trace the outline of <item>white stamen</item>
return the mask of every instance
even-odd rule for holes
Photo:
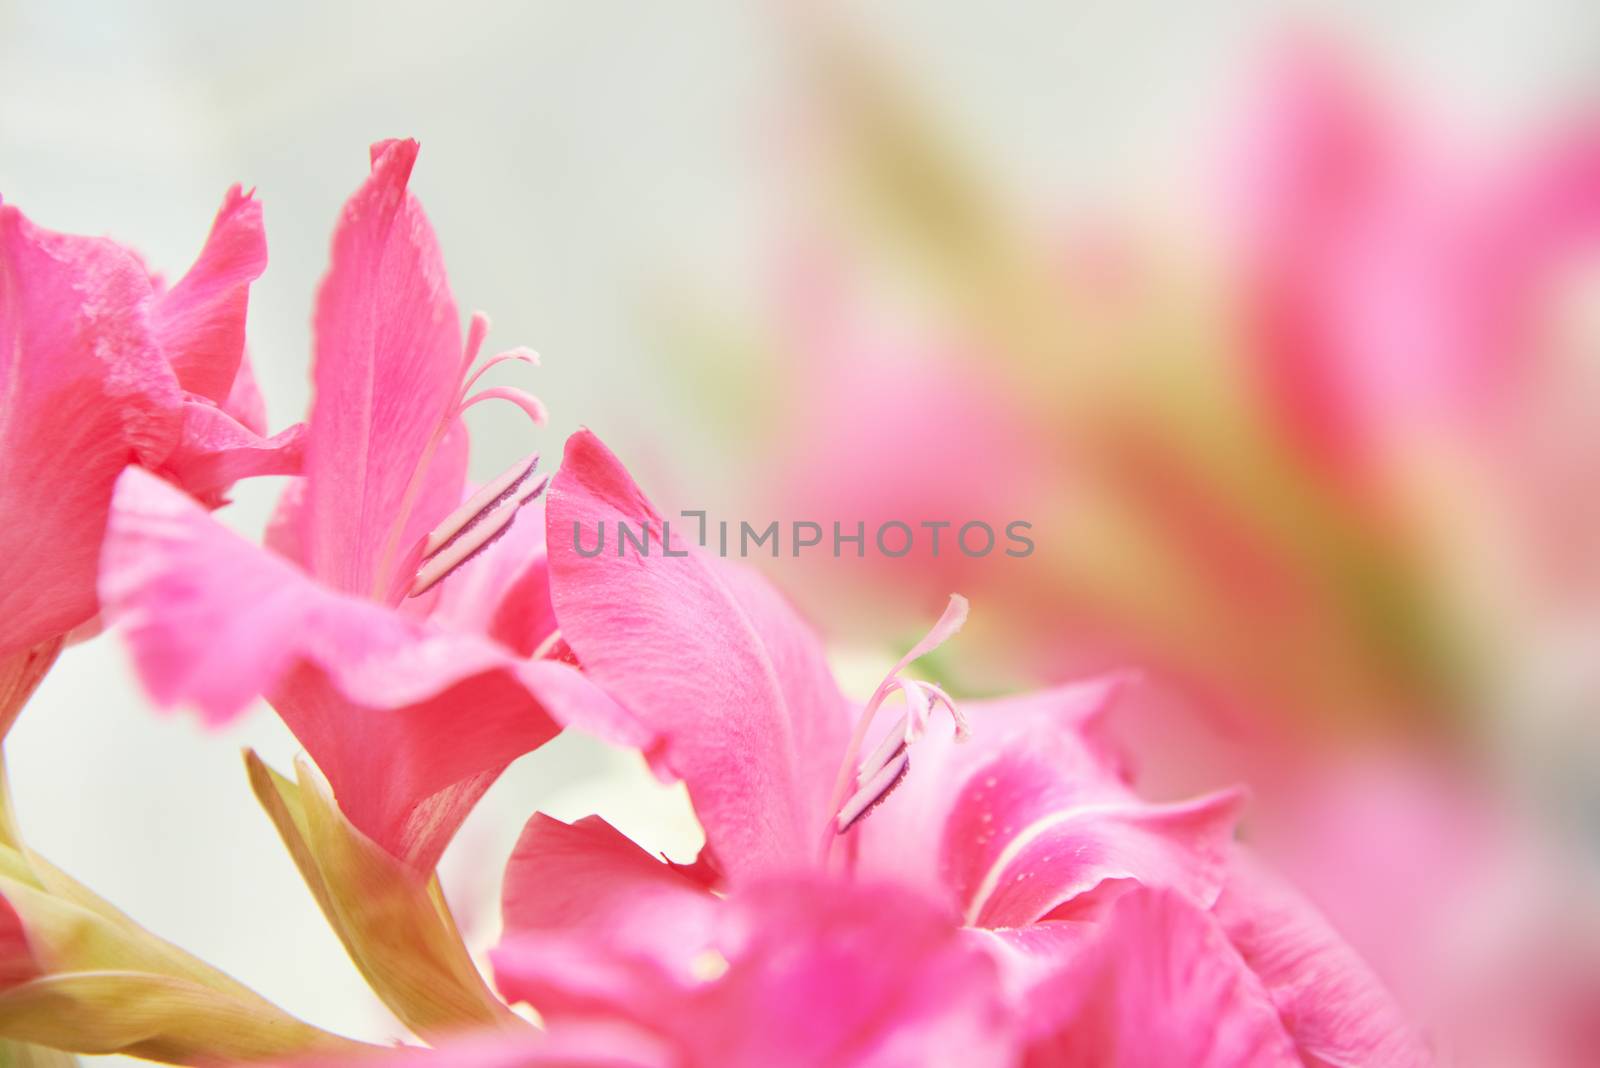
[[[907,717],[902,716],[895,726],[887,733],[878,748],[863,762],[858,770],[857,781],[864,781],[869,778],[879,769],[885,765],[899,752],[905,748],[907,741],[906,735]]]
[[[904,776],[908,768],[909,758],[907,753],[902,752],[881,768],[869,779],[842,806],[836,819],[836,832],[843,834],[877,804],[882,801]]]
[[[897,785],[909,765],[905,750],[922,736],[935,705],[946,707],[955,722],[958,741],[966,736],[966,723],[947,694],[934,684],[903,678],[900,673],[915,660],[940,646],[964,624],[968,608],[966,599],[953,593],[944,612],[928,633],[893,666],[863,708],[840,765],[829,806],[835,814],[823,836],[819,858],[826,865],[835,835],[844,833]],[[874,718],[888,696],[898,688],[908,704],[906,713],[869,759],[857,767],[855,762]],[[846,792],[853,781],[858,787],[846,800]]]
[[[448,516],[428,535],[423,548],[423,560],[432,557],[470,526],[487,509],[502,497],[509,497],[535,471],[540,455],[535,453],[487,483]]]
[[[408,596],[417,596],[425,592],[485,548],[508,529],[522,506],[539,496],[548,485],[548,477],[541,478],[530,487],[524,487],[539,460],[536,454],[483,487],[428,537],[424,544],[422,561],[410,588]]]

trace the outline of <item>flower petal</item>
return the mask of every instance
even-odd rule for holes
[[[257,548],[216,523],[194,501],[147,473],[133,468],[122,477],[107,536],[103,593],[110,614],[122,623],[139,673],[154,697],[163,704],[192,701],[213,724],[232,718],[257,694],[266,693],[328,778],[342,809],[356,826],[393,853],[427,869],[469,806],[511,759],[547,741],[562,723],[579,722],[628,744],[642,737],[623,712],[576,671],[561,663],[523,660],[477,634],[449,632],[371,602],[326,590],[279,556]]]
[[[113,485],[121,468],[134,461],[158,466],[177,441],[181,395],[173,375],[145,327],[145,304],[152,293],[148,274],[136,258],[110,241],[57,234],[33,226],[15,207],[0,205],[0,380],[6,384],[0,404],[0,508],[0,555],[5,571],[0,586],[0,656],[37,645],[84,622],[96,613],[95,570]]]
[[[400,528],[415,510],[413,476],[430,460],[446,425],[452,423],[461,373],[461,328],[435,236],[419,202],[405,188],[419,147],[413,140],[374,145],[372,174],[346,204],[334,236],[331,267],[319,290],[315,320],[314,398],[307,444],[305,542],[309,568],[317,577],[342,591],[383,596],[391,576],[379,572],[409,547]],[[452,488],[450,508],[459,501],[460,483]],[[441,516],[422,516],[423,531]]]
[[[298,475],[303,461],[305,426],[298,423],[270,438],[262,437],[210,402],[190,399],[182,407],[182,436],[161,469],[161,473],[210,506],[223,504],[227,490],[242,478],[264,475]]]
[[[627,940],[536,933],[516,935],[493,954],[498,981],[506,994],[531,1001],[557,1034],[572,1023],[622,1019],[669,1040],[682,1062],[716,1068],[758,1064],[778,1068],[831,1064],[864,1066],[1011,1064],[1013,1039],[993,960],[962,936],[948,915],[920,896],[893,884],[832,883],[809,875],[756,884],[724,901],[702,896],[717,913],[689,976],[630,954]]]
[[[1209,907],[1223,883],[1240,794],[1227,791],[1181,804],[1155,805],[1138,798],[1121,779],[1116,761],[1089,737],[1086,728],[1124,686],[1124,676],[1108,676],[1016,698],[965,704],[972,731],[966,742],[956,742],[950,723],[935,719],[914,754],[914,768],[907,780],[862,826],[861,870],[939,888],[972,924],[1013,927],[1035,922],[1107,881],[1131,879],[1153,886],[1174,887]]]
[[[682,897],[709,904],[712,899],[706,889],[658,858],[650,855],[598,816],[589,816],[570,825],[538,812],[526,824],[505,871],[502,901],[503,924],[508,934],[536,930],[613,926],[624,913],[641,909],[651,898],[677,904]],[[652,925],[661,935],[679,935],[682,930],[665,930],[666,925]],[[683,906],[690,910],[699,906],[687,901]]]
[[[249,285],[263,272],[268,258],[260,204],[236,184],[228,191],[200,255],[188,272],[154,302],[149,312],[152,332],[185,391],[221,404],[228,400],[243,360]]]
[[[742,568],[723,565],[690,548],[686,557],[663,556],[663,520],[618,461],[593,434],[582,430],[569,439],[561,469],[550,486],[547,507],[551,592],[562,635],[589,676],[657,734],[651,754],[659,767],[683,779],[715,853],[735,878],[801,864],[811,855],[827,822],[826,801],[849,734],[848,713],[813,634],[766,583]],[[579,554],[578,538],[587,550],[601,528],[615,540],[620,522],[634,531],[649,526],[649,552]]]
[[[1229,943],[1212,917],[1173,892],[1136,889],[1117,901],[1094,946],[1033,990],[1031,1018],[1036,1033],[1048,1022],[1055,1024],[1033,1042],[1026,1063],[1054,1068],[1093,1068],[1110,1064],[1122,1068],[1299,1068],[1301,1063],[1264,989]]]
[[[1228,882],[1215,907],[1216,916],[1246,963],[1264,984],[1306,1064],[1319,1068],[1370,1064],[1403,1068],[1433,1064],[1433,1058],[1380,981],[1312,906],[1241,850],[1236,854]]]
[[[313,769],[297,760],[297,784],[268,769],[251,750],[246,752],[246,764],[253,791],[274,823],[319,906],[370,987],[408,1028],[427,1039],[476,1027],[523,1028],[490,991],[463,943],[432,870],[414,871],[353,827],[334,805]]]

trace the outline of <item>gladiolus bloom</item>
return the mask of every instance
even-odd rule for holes
[[[545,635],[538,524],[514,515],[541,487],[530,479],[532,461],[519,465],[515,494],[496,493],[462,513],[467,438],[459,413],[485,395],[468,396],[488,322],[475,316],[463,349],[459,320],[432,228],[406,185],[418,150],[415,141],[391,141],[373,146],[371,175],[346,205],[334,236],[332,264],[317,297],[313,407],[307,426],[305,475],[286,492],[264,550],[222,528],[185,496],[138,471],[119,483],[107,540],[103,597],[123,626],[140,674],[161,703],[193,702],[212,723],[227,720],[264,693],[327,777],[340,807],[357,829],[420,872],[430,871],[460,820],[510,760],[550,739],[565,722],[590,721],[627,733],[613,704],[569,665],[527,657]],[[434,575],[431,564],[486,523],[502,538],[481,540]],[[461,567],[463,596],[444,591],[406,599]],[[543,417],[536,400],[499,386],[491,395],[513,400],[533,417]],[[519,349],[492,360],[532,358]],[[474,583],[466,576],[475,569],[492,580]]]
[[[300,461],[300,427],[265,439],[264,414],[244,353],[244,323],[250,285],[267,263],[260,205],[237,187],[230,189],[195,265],[169,289],[133,253],[109,240],[54,233],[34,225],[13,205],[0,205],[0,380],[7,382],[0,404],[0,511],[6,518],[0,538],[6,578],[0,585],[0,692],[6,691],[5,726],[68,632],[91,620],[98,610],[95,583],[103,532],[117,475],[130,464],[157,472],[214,506],[221,503],[228,487],[242,476],[297,472]]]

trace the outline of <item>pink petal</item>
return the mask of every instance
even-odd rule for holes
[[[1108,676],[1020,697],[964,704],[972,730],[966,742],[955,742],[950,724],[937,718],[913,752],[908,779],[862,824],[858,866],[862,872],[911,880],[945,894],[970,922],[985,926],[1019,926],[1037,921],[1110,881],[1127,880],[1178,889],[1205,906],[1213,902],[1225,877],[1239,795],[1231,791],[1176,805],[1152,805],[1130,792],[1112,755],[1089,737],[1095,720],[1125,685],[1125,676]]]
[[[260,205],[236,185],[228,191],[200,255],[188,272],[154,302],[150,312],[151,329],[184,390],[220,404],[228,400],[243,359],[249,284],[261,275],[268,259]]]
[[[263,438],[208,401],[188,400],[183,405],[182,436],[160,472],[192,495],[213,507],[223,504],[227,490],[238,480],[253,476],[298,474],[303,460],[305,425],[297,424],[270,438]]]
[[[1380,981],[1309,903],[1242,851],[1235,858],[1229,880],[1216,905],[1215,914],[1245,962],[1262,981],[1307,1065],[1317,1068],[1372,1064],[1398,1067],[1432,1065],[1433,1058]]]
[[[414,501],[413,474],[431,459],[445,427],[452,422],[461,372],[461,328],[434,233],[419,203],[405,188],[419,147],[413,140],[374,145],[372,174],[346,204],[334,236],[331,267],[319,290],[315,320],[314,398],[306,455],[305,550],[310,571],[338,590],[383,597],[391,585],[396,556],[406,552],[419,515],[423,531],[444,514],[428,515]],[[460,483],[450,488],[450,508],[460,501]]]
[[[1055,977],[1035,987],[1029,1029],[1038,1035],[1024,1063],[1041,1068],[1173,1068],[1299,1068],[1300,1062],[1265,990],[1228,942],[1219,924],[1175,893],[1139,889],[1119,899],[1093,947],[1072,960]]]
[[[227,531],[181,493],[141,470],[129,470],[120,481],[107,537],[102,589],[109,615],[123,625],[137,670],[160,703],[192,702],[214,724],[235,716],[256,694],[265,693],[328,778],[341,807],[356,825],[396,855],[428,868],[469,806],[511,759],[549,739],[562,723],[578,721],[628,743],[639,736],[622,712],[576,671],[561,663],[523,660],[478,635],[445,631],[376,604],[321,588],[293,565]]]
[[[716,961],[718,966],[682,976],[630,954],[627,939],[519,935],[493,954],[500,987],[512,997],[528,996],[557,1033],[571,1022],[622,1018],[669,1041],[685,1065],[720,1066],[957,1066],[1012,1063],[1013,1039],[994,964],[986,953],[964,938],[947,915],[914,893],[893,885],[835,883],[805,877],[758,884],[717,905],[718,920],[706,933],[699,959]]]
[[[568,442],[563,464],[547,495],[551,593],[562,635],[589,676],[657,734],[651,751],[659,767],[683,779],[716,853],[735,878],[806,863],[827,823],[826,800],[849,734],[848,713],[815,637],[768,584],[741,568],[724,565],[695,550],[682,559],[662,556],[662,518],[640,492],[620,463],[591,432],[579,431]],[[616,554],[617,523],[651,527],[649,555]],[[590,547],[604,525],[608,549],[592,558],[578,555],[575,536]],[[695,532],[694,520],[673,521],[674,545],[683,549]]]
[[[1089,801],[1048,812],[1010,837],[1003,848],[992,852],[981,877],[967,894],[967,921],[981,926],[1013,926],[1036,921],[1110,880],[1135,880],[1145,886],[1174,888],[1204,905],[1214,899],[1224,879],[1233,830],[1244,795],[1239,791],[1225,791],[1185,803],[1156,805],[1134,800]],[[945,840],[946,856],[970,857],[961,836],[975,828],[964,821],[951,823]],[[985,787],[979,783],[969,801],[972,812],[989,811]],[[1002,779],[1019,771],[1016,764],[1000,763],[992,768]]]
[[[0,399],[0,509],[0,557],[6,569],[0,587],[0,656],[30,647],[73,628],[96,614],[95,573],[112,488],[119,471],[131,462],[159,465],[177,441],[181,396],[172,373],[145,328],[145,308],[152,286],[141,263],[110,241],[57,234],[37,228],[12,206],[0,206],[0,380],[6,384]]]
[[[1530,369],[1525,356],[1541,347],[1532,333],[1559,272],[1579,261],[1600,233],[1600,131],[1589,117],[1551,143],[1534,143],[1517,159],[1493,169],[1441,146],[1430,128],[1393,109],[1329,49],[1303,45],[1283,54],[1265,85],[1236,162],[1238,234],[1248,267],[1262,379],[1284,427],[1324,462],[1361,462],[1423,432],[1474,433],[1512,397]]]
[[[259,435],[265,435],[267,428],[267,417],[264,398],[260,391],[247,350],[241,356],[239,366],[228,395],[221,405],[222,409],[243,426]]]
[[[614,926],[622,915],[645,908],[651,900],[666,903],[667,908],[681,908],[688,914],[713,902],[706,889],[632,842],[598,816],[591,816],[570,825],[538,812],[527,823],[506,868],[502,901],[504,926],[508,934],[524,931]],[[665,937],[682,934],[653,924],[654,932]]]

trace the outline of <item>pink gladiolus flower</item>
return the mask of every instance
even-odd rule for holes
[[[98,609],[94,579],[114,482],[125,467],[136,464],[159,473],[213,506],[222,503],[228,486],[244,476],[298,471],[301,428],[264,438],[264,413],[244,354],[244,324],[249,285],[266,265],[260,206],[237,187],[230,190],[195,265],[169,289],[135,255],[110,240],[53,233],[35,226],[13,205],[0,205],[0,379],[7,383],[0,401],[0,509],[7,518],[0,539],[6,574],[0,589],[0,692],[24,672],[37,681],[40,657],[28,650],[47,645],[46,666],[61,636],[92,619]],[[9,711],[14,712],[30,687],[21,685]]]
[[[333,240],[332,264],[319,292],[316,311],[315,396],[307,430],[305,476],[286,492],[268,539],[278,553],[264,551],[222,528],[179,492],[135,470],[120,480],[107,538],[102,597],[123,626],[139,672],[157,701],[194,703],[211,723],[226,722],[258,694],[265,694],[326,776],[343,811],[357,828],[420,871],[429,871],[468,809],[512,759],[548,741],[564,723],[582,720],[631,738],[620,711],[569,665],[529,657],[550,627],[539,526],[516,513],[544,489],[531,457],[463,504],[467,439],[460,412],[488,395],[512,400],[537,420],[543,413],[533,398],[504,386],[468,397],[488,322],[475,316],[463,348],[458,317],[431,226],[406,186],[418,147],[412,140],[375,144],[370,177],[346,204]],[[459,568],[459,591],[430,589]],[[486,362],[533,357],[520,349]]]
[[[683,1051],[736,1029],[752,1014],[782,1030],[780,998],[705,1024],[681,1000],[696,961],[722,961],[731,976],[741,964],[714,932],[751,900],[785,901],[773,925],[804,931],[860,892],[881,894],[879,937],[894,942],[901,920],[927,910],[1003,964],[998,981],[1019,1021],[1002,1046],[1039,1064],[1105,1063],[1094,1051],[1141,1048],[1128,1064],[1178,1063],[1215,1043],[1213,1064],[1296,1064],[1295,1047],[1327,1062],[1381,1046],[1397,1053],[1388,1063],[1417,1064],[1427,1059],[1368,972],[1307,909],[1269,927],[1229,929],[1218,896],[1237,880],[1232,830],[1241,796],[1235,791],[1160,806],[1138,799],[1087,730],[1121,680],[1100,680],[1008,700],[972,703],[961,715],[939,687],[903,677],[905,668],[960,627],[966,604],[956,597],[935,628],[893,668],[859,715],[838,691],[815,637],[764,581],[700,555],[665,557],[662,519],[603,445],[582,431],[571,439],[548,501],[551,591],[563,646],[650,734],[643,748],[660,774],[684,780],[708,839],[698,863],[687,867],[660,863],[595,817],[570,826],[538,815],[529,823],[505,877],[506,940],[495,959],[503,993],[528,1000],[549,1020],[625,1019]],[[655,552],[580,555],[577,534],[621,522],[648,527]],[[1170,973],[1190,977],[1169,1033],[1142,1034],[1137,1021],[1171,986]],[[874,728],[875,714],[894,690],[905,695],[906,714],[886,731]],[[1039,995],[1056,983],[1102,991],[1076,1000]],[[885,1037],[915,1027],[916,1009],[907,1010]],[[1280,965],[1286,955],[1315,964],[1309,975]],[[1353,1005],[1364,1011],[1359,1026],[1339,1032]],[[807,893],[774,894],[768,887],[807,884]],[[719,999],[714,984],[692,998]],[[1150,905],[1133,892],[1166,894]]]
[[[767,583],[744,569],[718,566],[699,553],[671,559],[660,554],[661,518],[612,454],[592,435],[583,431],[571,438],[548,504],[551,595],[563,640],[586,672],[651,732],[645,749],[659,771],[684,780],[708,838],[705,857],[720,882],[736,885],[762,875],[821,867],[874,870],[873,829],[894,822],[889,840],[913,837],[940,849],[913,869],[899,856],[887,866],[919,882],[975,922],[1030,923],[1101,879],[1145,876],[1158,883],[1179,882],[1198,897],[1215,896],[1240,796],[1228,792],[1174,807],[1143,804],[1085,744],[1077,730],[1117,689],[1114,679],[968,708],[986,727],[963,745],[953,742],[955,717],[935,718],[931,709],[950,703],[938,688],[901,677],[909,662],[940,644],[963,621],[966,604],[956,597],[937,626],[886,678],[863,715],[839,692],[815,635]],[[624,522],[637,529],[642,520],[650,526],[656,553],[579,555],[573,533]],[[1009,878],[1032,851],[1048,855],[1024,904],[1013,904]],[[905,719],[886,732],[872,715],[894,689],[907,694]],[[908,763],[911,769],[897,795],[882,797]],[[880,797],[861,793],[887,769]],[[883,807],[863,820],[861,807],[881,801]],[[916,835],[902,834],[901,821],[917,821]]]

